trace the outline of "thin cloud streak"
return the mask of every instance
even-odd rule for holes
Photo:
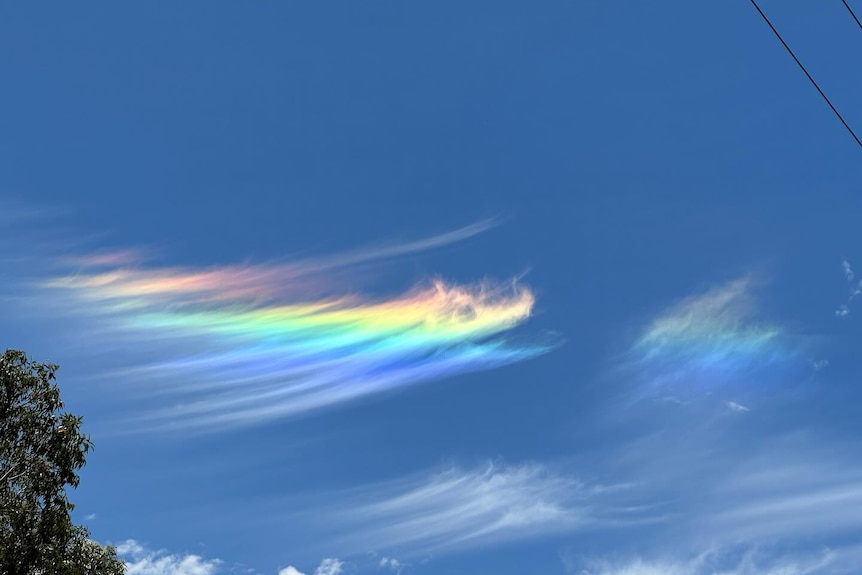
[[[375,246],[370,246],[357,250],[345,252],[338,255],[310,260],[302,260],[298,262],[299,266],[309,270],[320,271],[327,269],[360,264],[375,260],[391,258],[429,250],[460,242],[480,234],[498,225],[498,219],[486,219],[454,230],[419,240],[402,243],[392,243]]]

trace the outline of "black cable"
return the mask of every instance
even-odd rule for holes
[[[755,0],[750,0],[752,4],[783,46],[819,93],[830,108],[838,118],[854,139],[858,145],[862,148],[862,142],[829,99],[791,49],[761,9]]]
[[[861,30],[862,28],[862,23],[846,0],[842,0],[842,2],[849,12]]]

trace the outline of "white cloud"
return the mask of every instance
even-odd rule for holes
[[[749,412],[750,410],[748,407],[732,401],[727,401],[726,404],[728,408],[734,411],[741,412]]]
[[[846,317],[850,312],[850,305],[854,299],[862,293],[862,280],[854,284],[846,303],[839,306],[835,313],[836,317]],[[853,282],[855,275],[847,259],[842,260],[842,269],[848,283]]]
[[[851,265],[848,260],[844,259],[842,262],[842,267],[845,277],[848,282],[853,280],[855,276],[854,272],[852,269]]]
[[[128,540],[117,546],[118,555],[125,561],[128,575],[214,575],[221,563],[219,559],[207,560],[195,554],[178,555],[174,554],[169,554],[162,550],[155,551],[147,549],[134,540]]]
[[[314,575],[338,575],[342,573],[344,564],[343,562],[337,559],[329,558],[323,560],[315,571]]]
[[[333,558],[326,558],[319,565],[314,572],[314,575],[339,575],[343,572],[344,562]],[[306,575],[295,567],[289,566],[278,571],[278,575]]]
[[[382,557],[379,562],[379,566],[382,568],[387,568],[399,574],[404,566],[402,562],[395,558],[387,557]]]

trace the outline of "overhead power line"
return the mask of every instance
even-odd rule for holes
[[[861,30],[862,28],[862,23],[855,13],[852,8],[847,1],[848,0],[842,0],[842,2],[849,12]]]
[[[827,104],[836,116],[851,135],[858,145],[862,148],[862,141],[856,134],[814,79],[794,53],[757,3],[756,0],[750,0],[751,3],[775,35],[779,41],[796,63]]]

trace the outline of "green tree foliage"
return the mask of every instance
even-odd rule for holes
[[[68,500],[67,487],[77,487],[79,483],[78,471],[85,463],[86,455],[92,448],[91,440],[80,432],[81,418],[61,411],[63,407],[59,390],[55,383],[56,365],[39,363],[29,360],[24,352],[8,350],[0,358],[0,573],[6,575],[122,575],[126,569],[111,546],[103,547],[90,540],[86,528],[72,524],[70,512],[74,507]]]

